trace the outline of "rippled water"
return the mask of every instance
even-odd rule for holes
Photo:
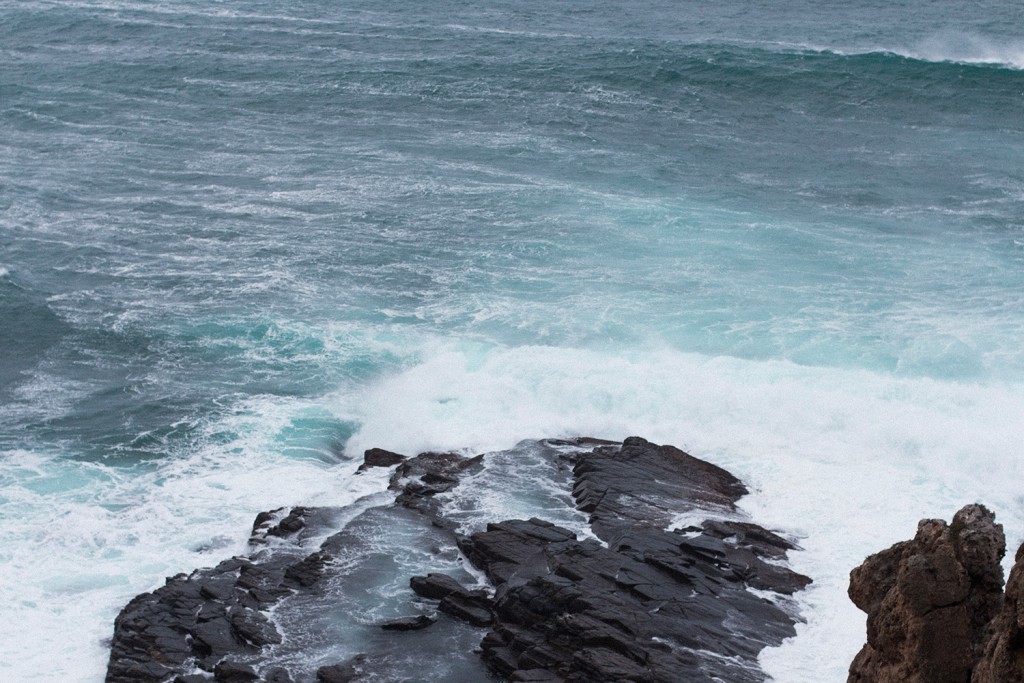
[[[380,482],[350,477],[363,448],[504,450],[524,438],[581,434],[671,442],[729,468],[752,486],[745,508],[802,540],[793,565],[817,580],[804,599],[808,623],[797,638],[762,657],[778,681],[838,680],[863,636],[863,617],[845,600],[846,573],[868,553],[911,534],[920,516],[948,516],[963,503],[981,499],[996,510],[1014,547],[1024,532],[1018,481],[1024,407],[1024,118],[1024,10],[1012,3],[851,2],[824,12],[817,3],[538,3],[290,3],[116,2],[0,4],[0,576],[7,587],[0,678],[15,680],[99,681],[113,616],[129,598],[173,575],[241,550],[256,511],[294,503],[344,505],[379,489]],[[494,514],[517,509],[493,497]]]

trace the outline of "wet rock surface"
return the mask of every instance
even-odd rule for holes
[[[401,680],[425,666],[416,659],[428,653],[454,662],[444,680],[579,681],[764,681],[755,661],[761,649],[794,634],[795,611],[786,597],[811,581],[780,564],[792,543],[744,518],[734,505],[747,489],[728,472],[675,449],[632,437],[621,444],[597,440],[535,442],[563,467],[576,504],[589,520],[584,535],[542,519],[498,520],[466,536],[450,508],[449,495],[466,476],[487,476],[485,455],[471,458],[452,453],[427,453],[410,458],[384,451],[368,451],[362,467],[395,466],[390,482],[396,504],[368,509],[332,533],[344,510],[300,507],[260,513],[254,525],[249,555],[168,579],[165,586],[131,600],[116,620],[107,677],[109,682],[218,681],[346,681]],[[366,627],[350,656],[298,666],[297,657],[333,637],[330,624],[341,618]],[[375,581],[390,581],[409,591],[390,620],[361,616]],[[400,575],[404,567],[376,545],[382,529],[401,536],[392,552],[437,558],[437,573]],[[987,549],[964,546],[964,562],[980,562]],[[486,575],[488,585],[475,584],[461,558]]]
[[[357,472],[362,472],[372,467],[382,467],[386,468],[398,464],[406,459],[404,455],[377,448],[373,448],[365,451],[363,464],[358,468]]]
[[[914,539],[896,544],[872,556],[851,572],[849,597],[867,616],[867,642],[851,664],[849,682],[962,683],[969,680],[1000,681],[1024,680],[1006,677],[991,678],[976,669],[984,653],[988,662],[983,670],[997,670],[1007,658],[998,653],[1007,651],[994,643],[991,623],[1003,603],[1002,590],[1003,574],[1000,562],[1005,552],[1005,540],[1002,527],[984,506],[973,504],[959,510],[949,525],[938,519],[921,520]],[[1006,626],[996,628],[1010,636],[1002,642],[1013,642],[1011,616]]]
[[[574,494],[580,509],[590,513],[590,526],[597,538],[578,539],[573,532],[538,519],[504,521],[460,541],[462,551],[496,586],[494,605],[495,624],[482,643],[484,659],[499,676],[514,680],[613,681],[763,681],[755,663],[760,650],[794,634],[792,613],[746,589],[750,586],[788,595],[810,583],[808,578],[764,560],[778,557],[793,546],[777,535],[748,523],[735,527],[707,521],[708,529],[666,530],[673,518],[688,507],[735,514],[735,501],[747,491],[730,473],[668,446],[660,447],[634,437],[618,447],[606,446],[576,457]]]
[[[408,617],[392,620],[381,624],[381,628],[385,630],[400,631],[405,631],[418,630],[429,627],[436,622],[436,619],[421,614],[413,617]]]

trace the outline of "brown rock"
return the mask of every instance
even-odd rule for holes
[[[1002,582],[1000,560],[1006,550],[1002,526],[994,523],[994,514],[980,505],[969,505],[958,511],[949,527],[942,520],[921,520],[914,540],[900,543],[872,556],[851,572],[850,599],[867,614],[867,642],[851,665],[848,682],[881,683],[961,683],[968,681],[982,651],[987,625],[999,608]]]
[[[1006,587],[1002,609],[990,625],[989,637],[982,657],[974,671],[972,683],[1024,683],[1024,544],[1017,551],[1015,564],[1010,572]]]

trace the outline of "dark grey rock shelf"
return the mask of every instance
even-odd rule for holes
[[[165,586],[131,600],[115,621],[107,683],[267,681],[272,682],[434,680],[477,682],[484,680],[601,682],[764,681],[756,660],[760,651],[793,635],[798,616],[786,598],[811,582],[783,565],[792,543],[744,518],[735,503],[747,490],[732,474],[670,446],[658,446],[633,436],[621,444],[590,439],[536,442],[561,465],[577,507],[590,519],[586,538],[544,519],[498,520],[464,536],[441,500],[467,475],[487,477],[487,456],[428,453],[411,458],[373,448],[360,469],[393,466],[394,505],[368,509],[311,550],[303,545],[340,519],[339,509],[298,507],[259,514],[254,526],[249,556],[227,559],[215,567],[169,578]],[[391,608],[407,612],[372,624],[372,595],[405,585],[409,595]],[[411,558],[436,562],[436,573],[403,576]],[[480,589],[461,563],[465,557],[491,584]],[[705,522],[675,531],[670,525],[682,512]],[[351,652],[339,661],[317,661],[325,652]],[[379,547],[387,533],[399,538],[392,549]]]

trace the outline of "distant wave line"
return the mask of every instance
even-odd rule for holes
[[[794,46],[808,51],[852,57],[863,56],[888,56],[940,64],[955,64],[998,67],[1016,70],[1024,70],[1024,42],[1000,44],[982,38],[965,38],[956,41],[944,39],[932,39],[924,41],[916,47],[892,47],[876,46],[861,48],[840,48],[811,45]]]

